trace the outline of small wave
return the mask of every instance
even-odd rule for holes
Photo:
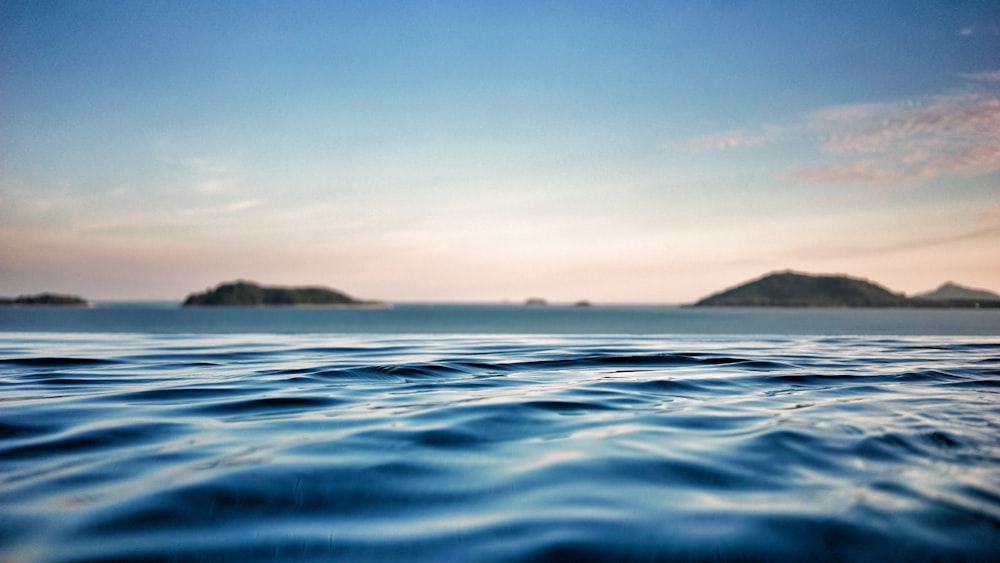
[[[909,457],[921,455],[920,449],[915,446],[911,439],[906,436],[896,433],[888,433],[875,436],[867,437],[860,441],[854,449],[855,453],[862,459],[900,462]]]
[[[625,388],[630,388],[640,392],[654,392],[674,394],[694,393],[704,391],[705,387],[705,383],[691,379],[665,379],[658,378],[641,381],[618,383]]]
[[[993,389],[1000,388],[1000,379],[970,379],[972,380],[950,381],[942,383],[941,386]]]
[[[19,358],[0,358],[0,364],[15,366],[51,368],[66,368],[96,366],[109,365],[118,363],[117,360],[94,358],[70,357],[23,357]]]
[[[0,440],[18,439],[42,435],[50,432],[56,427],[55,425],[27,424],[16,422],[0,422]]]
[[[415,438],[415,441],[421,445],[429,447],[460,448],[468,448],[482,443],[482,439],[477,435],[459,430],[443,429],[434,429],[420,432]]]
[[[547,400],[545,401],[530,401],[523,403],[524,406],[551,412],[562,413],[572,413],[602,410],[609,410],[609,407],[599,403],[572,401],[567,401]]]
[[[94,453],[113,448],[131,447],[152,440],[161,440],[165,436],[179,431],[184,425],[173,423],[135,423],[127,425],[76,432],[69,435],[39,440],[31,443],[0,450],[0,457],[10,460],[49,458],[76,453]]]
[[[179,388],[164,388],[122,393],[107,396],[105,400],[117,402],[166,404],[181,403],[187,403],[220,397],[230,397],[238,395],[263,391],[266,388],[210,387],[181,387]]]
[[[261,398],[215,403],[199,407],[193,410],[207,414],[220,415],[281,413],[291,411],[304,411],[327,407],[343,403],[342,401],[327,397],[267,397]]]

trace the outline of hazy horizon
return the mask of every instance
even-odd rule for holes
[[[563,302],[684,304],[778,270],[851,275],[912,296],[949,282],[1000,292],[1000,8],[995,1],[792,4],[535,2],[290,2],[11,2],[0,3],[0,297],[48,291],[79,294],[91,300],[175,300],[225,281],[247,279],[270,285],[324,285],[358,297],[397,302],[523,302],[528,296]]]
[[[686,306],[718,293],[724,292],[776,273],[788,272],[789,270],[772,272],[733,284],[713,289],[690,301],[594,301],[584,298],[567,300],[563,299],[550,300],[544,296],[534,295],[521,299],[505,297],[501,298],[460,300],[449,299],[433,300],[386,300],[371,296],[364,296],[347,293],[354,298],[381,301],[387,304],[438,305],[525,305],[532,301],[542,300],[543,304],[560,306],[565,305],[577,306],[582,303],[598,306]],[[94,304],[107,303],[183,303],[188,296],[205,291],[210,291],[221,285],[239,282],[245,282],[272,287],[296,288],[315,287],[340,291],[342,289],[321,284],[302,284],[290,285],[261,283],[255,280],[242,279],[225,280],[202,290],[193,290],[182,296],[137,298],[121,297],[106,297],[98,299],[90,299],[86,296],[79,295]],[[929,293],[949,285],[956,285],[953,280],[947,280],[928,290],[911,293],[900,292],[890,287],[886,287],[876,281],[840,273],[827,273],[793,272],[807,275],[828,276],[845,276],[873,283],[895,293],[903,293],[908,297],[918,297],[922,294]],[[957,285],[965,289],[1000,293],[988,288],[973,287],[958,283]],[[34,294],[43,293],[54,293],[65,294],[70,292],[35,291]],[[0,295],[4,298],[10,298],[15,296]]]

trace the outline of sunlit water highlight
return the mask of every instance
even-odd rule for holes
[[[1000,552],[1000,341],[990,337],[849,337],[422,335],[177,335],[8,333],[0,341],[0,560],[29,561],[256,559],[443,561],[806,559],[813,560],[995,560]]]

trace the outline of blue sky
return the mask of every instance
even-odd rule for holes
[[[913,294],[949,280],[1000,291],[1000,7],[994,2],[169,2],[2,2],[0,12],[0,296],[48,290],[83,294],[90,298],[175,298],[236,277],[274,284],[323,284],[363,297],[403,301],[519,301],[529,296],[603,302],[685,302],[779,268],[856,275]]]

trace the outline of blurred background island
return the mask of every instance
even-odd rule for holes
[[[254,282],[240,280],[233,282],[226,282],[204,292],[190,294],[183,303],[184,306],[311,306],[368,307],[387,307],[386,303],[374,300],[360,300],[340,291],[324,287],[276,287],[262,286]]]
[[[15,298],[0,298],[0,306],[60,306],[83,307],[90,307],[91,303],[85,299],[75,295],[48,293],[42,293],[33,295],[22,295]]]
[[[696,302],[693,306],[740,307],[951,307],[961,308],[1000,307],[1000,295],[984,290],[968,288],[949,282],[934,291],[908,297],[901,293],[895,293],[878,284],[863,279],[840,275],[815,275],[789,271],[769,273],[762,277],[711,295]]]

